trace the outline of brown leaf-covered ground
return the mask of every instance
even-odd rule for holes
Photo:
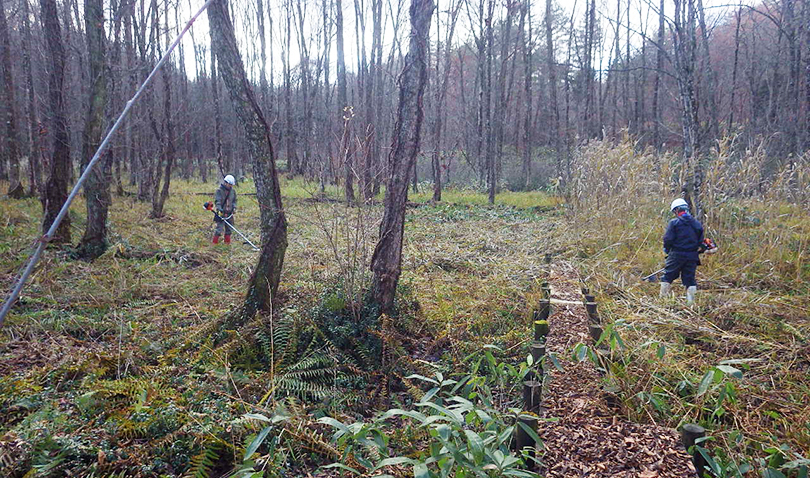
[[[554,368],[550,371],[543,399],[543,417],[554,420],[540,423],[539,435],[543,440],[545,448],[543,459],[546,468],[540,472],[547,477],[614,477],[669,478],[694,476],[694,469],[689,456],[682,447],[678,433],[672,429],[654,425],[632,423],[608,407],[597,370],[590,361],[579,362],[572,360],[571,351],[577,343],[592,344],[588,329],[588,318],[584,307],[575,305],[554,305],[550,320],[550,333],[546,350],[557,354],[563,371]],[[568,262],[552,265],[551,276],[552,298],[573,301],[581,300],[580,284],[576,272]]]

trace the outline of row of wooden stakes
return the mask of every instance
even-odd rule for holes
[[[531,370],[527,373],[523,386],[523,412],[518,416],[516,431],[516,449],[521,450],[528,448],[529,459],[528,468],[533,471],[536,463],[534,459],[537,445],[536,440],[541,403],[543,385],[545,378],[544,361],[547,338],[550,330],[549,319],[551,312],[551,290],[548,282],[541,282],[542,297],[539,303],[539,307],[533,318],[534,334],[530,349],[533,364],[538,372]],[[706,461],[693,445],[706,435],[705,429],[697,424],[685,424],[682,429],[681,435],[683,444],[686,450],[691,451],[692,459],[698,477],[702,477],[706,466]],[[583,287],[581,291],[589,322],[589,332],[594,344],[598,344],[604,333],[595,298],[587,287]],[[596,352],[602,366],[599,370],[600,374],[605,374],[609,366],[610,354],[610,347],[600,347]]]

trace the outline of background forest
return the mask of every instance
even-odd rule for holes
[[[682,150],[686,158],[715,156],[719,141],[728,138],[735,153],[762,147],[767,155],[766,175],[798,160],[807,149],[810,90],[808,15],[806,2],[786,1],[706,9],[700,1],[587,3],[573,10],[548,2],[453,1],[440,4],[431,25],[429,90],[425,98],[426,132],[413,181],[428,180],[436,184],[485,185],[490,189],[526,190],[571,180],[570,162],[578,146],[592,139],[620,140],[628,135],[639,149]],[[364,198],[380,189],[396,106],[396,85],[408,35],[406,3],[380,0],[303,1],[266,4],[261,1],[240,3],[233,14],[247,69],[272,128],[284,171],[331,185],[345,176],[338,149],[344,126],[344,106],[351,106],[352,166]],[[197,177],[205,182],[220,174],[246,175],[247,148],[216,67],[203,17],[172,57],[161,82],[135,105],[132,119],[115,139],[109,156],[116,193],[132,189],[140,200],[150,200],[165,176]],[[122,109],[188,16],[192,5],[136,0],[104,2],[100,20],[105,28],[91,52],[83,4],[75,0],[56,4],[64,53],[63,98],[72,178],[85,155],[82,136],[92,122],[87,106],[96,74],[108,77],[103,114],[107,120]],[[3,0],[4,24],[0,28],[4,63],[2,111],[6,116],[0,178],[26,182],[26,194],[41,190],[54,145],[48,74],[52,70],[44,14],[29,2]],[[347,74],[347,105],[340,104],[337,85],[344,64]],[[347,38],[340,52],[336,51],[336,30]],[[168,159],[164,151],[171,142],[173,154]],[[94,61],[104,66],[91,72]]]
[[[202,2],[166,0],[0,0],[0,189],[0,280],[10,291],[34,248],[48,248],[0,330],[0,477],[125,476],[595,476],[681,477],[693,474],[686,455],[663,446],[684,423],[699,423],[709,432],[701,447],[710,477],[807,477],[810,464],[810,311],[807,304],[810,280],[810,1],[789,0],[706,5],[700,0],[543,1],[429,0],[213,0],[136,101],[128,103]],[[666,206],[682,193],[722,250],[699,267],[697,306],[657,298],[657,285],[641,280],[663,265],[660,237],[670,216]],[[235,225],[259,246],[211,244],[211,215],[202,208],[226,173],[236,176],[239,204]],[[510,447],[521,413],[521,383],[534,373],[544,377],[537,460]],[[586,425],[602,420],[619,431],[621,447],[641,443],[653,460],[643,466],[609,448],[606,435],[565,431],[565,420],[583,412],[562,398],[579,391],[594,410]],[[42,238],[105,135],[126,105],[132,107],[56,232]],[[544,296],[576,304],[553,306],[545,358],[534,361],[530,327]],[[573,326],[582,287],[591,288],[604,328],[593,337]]]

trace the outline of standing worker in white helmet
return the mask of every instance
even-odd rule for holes
[[[660,295],[663,299],[670,294],[672,282],[680,275],[683,284],[687,289],[687,304],[690,305],[694,303],[697,286],[695,276],[697,266],[700,264],[699,251],[704,239],[704,229],[700,222],[690,215],[687,202],[681,198],[673,200],[669,209],[677,216],[669,222],[669,224],[663,239],[663,248],[667,256],[664,275],[661,281]]]
[[[234,220],[233,216],[236,211],[236,201],[237,203],[236,193],[233,187],[235,184],[235,178],[230,174],[225,176],[215,194],[215,206],[218,216],[227,220],[230,224],[234,224]],[[216,245],[219,241],[220,235],[224,234],[224,244],[230,244],[232,228],[224,222],[215,218],[216,226],[212,241]]]

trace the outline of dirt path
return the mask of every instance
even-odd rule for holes
[[[543,458],[546,468],[540,474],[547,477],[626,477],[649,478],[694,477],[694,471],[690,457],[683,451],[677,431],[660,426],[632,423],[609,408],[601,388],[600,377],[593,364],[588,361],[578,363],[571,360],[572,349],[578,343],[593,344],[588,332],[588,318],[583,306],[554,305],[549,322],[551,327],[546,350],[556,353],[564,370],[560,371],[552,367],[549,382],[543,396],[544,417],[558,419],[553,422],[540,423],[539,435],[543,439],[546,450]],[[558,263],[553,266],[551,276],[552,298],[577,301],[582,299],[576,271],[569,263]]]

